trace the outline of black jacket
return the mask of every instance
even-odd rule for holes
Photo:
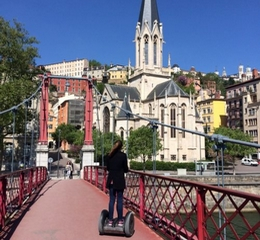
[[[128,172],[128,169],[127,158],[126,154],[120,151],[117,151],[112,157],[108,157],[107,160],[107,169],[109,173],[108,174],[106,186],[109,190],[110,183],[113,182],[113,188],[117,190],[120,190],[125,189],[126,185],[125,182],[124,173]]]

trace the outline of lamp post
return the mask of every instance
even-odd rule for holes
[[[154,123],[152,123],[151,128],[153,132],[153,174],[157,173],[156,172],[156,144],[157,146],[156,141],[156,137],[158,126]]]
[[[62,130],[58,129],[58,151],[57,152],[58,156],[56,157],[58,157],[57,172],[57,178],[59,178],[59,168],[60,154],[60,150],[59,152],[60,148],[60,137],[61,131]]]

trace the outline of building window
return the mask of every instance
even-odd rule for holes
[[[160,156],[160,160],[164,160],[164,155],[162,153]]]
[[[171,155],[171,159],[172,161],[176,161],[176,155]]]
[[[152,106],[153,105],[149,104],[149,116],[153,115],[152,114]]]
[[[149,43],[149,39],[148,35],[145,35],[144,38],[144,50],[145,64],[148,65],[148,57],[149,47],[148,49]]]
[[[53,125],[51,124],[49,124],[48,129],[53,129]]]
[[[165,106],[161,105],[161,124],[162,122],[161,129],[161,136],[163,139],[164,135],[164,124],[163,126],[164,122],[164,107]]]
[[[188,160],[187,159],[187,155],[182,155],[183,162],[184,161]]]
[[[186,110],[185,112],[186,108],[186,107],[183,103],[181,113],[181,120],[182,128],[185,129],[186,114]],[[185,131],[182,131],[182,137],[185,138]]]
[[[154,38],[154,65],[157,65],[157,42],[158,38],[156,35]]]
[[[104,121],[103,126],[103,131],[104,133],[108,133],[110,130],[110,116],[109,109],[106,107],[103,112],[103,117]]]
[[[172,126],[176,126],[176,105],[171,105],[170,110],[170,125]],[[171,138],[176,138],[176,130],[175,128],[171,128]]]
[[[122,141],[124,140],[124,132],[123,128],[120,132],[120,136]]]

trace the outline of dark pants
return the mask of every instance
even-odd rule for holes
[[[125,190],[117,190],[113,189],[113,185],[111,185],[109,191],[109,195],[110,199],[109,204],[109,220],[113,220],[114,207],[115,201],[116,199],[117,203],[117,208],[118,220],[122,220],[123,218],[123,191]]]

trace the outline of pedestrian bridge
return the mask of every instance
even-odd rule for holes
[[[131,239],[260,239],[260,225],[259,218],[248,218],[246,214],[249,211],[260,216],[260,196],[219,187],[182,180],[175,178],[134,171],[130,171],[126,176],[127,186],[124,196],[125,214],[129,209],[135,213],[135,232]],[[103,236],[98,233],[98,221],[101,210],[108,208],[108,196],[105,188],[107,172],[105,168],[90,166],[84,168],[84,177],[71,180],[57,179],[50,179],[47,174],[47,169],[43,167],[37,167],[18,171],[0,176],[0,217],[1,231],[0,238],[5,240],[10,239],[14,240],[27,239],[33,240],[50,239],[64,240],[69,239],[115,239],[115,236]]]

